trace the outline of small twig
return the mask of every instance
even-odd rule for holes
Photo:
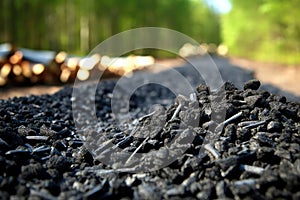
[[[218,132],[219,131],[223,128],[223,126],[227,125],[227,124],[236,119],[240,117],[241,115],[242,117],[243,112],[242,111],[234,115],[218,125],[215,130]]]
[[[43,161],[48,159],[51,158],[51,155],[47,155],[49,156],[42,157],[41,160]]]
[[[234,185],[238,186],[247,185],[252,185],[256,183],[255,179],[243,179],[245,180],[236,181],[235,180]]]
[[[252,173],[260,175],[264,172],[264,168],[255,166],[247,165],[241,165],[241,167],[240,165],[241,169],[246,171]]]
[[[226,125],[230,122],[240,117],[241,115],[242,117],[243,112],[242,111],[238,113],[229,118],[223,122],[223,125]]]
[[[182,108],[182,104],[180,103],[176,109],[173,115],[170,120],[170,121],[174,120],[177,115],[181,109]]]
[[[211,144],[205,144],[204,147],[207,151],[211,153],[216,159],[218,159],[222,156],[221,155]]]
[[[138,121],[140,122],[149,117],[155,114],[156,112],[156,110],[152,112],[139,118]]]
[[[264,120],[262,121],[260,121],[254,122],[246,126],[242,127],[243,128],[253,128],[261,125],[267,122]]]
[[[111,144],[113,143],[111,142],[115,139],[113,138],[111,139],[110,139],[102,143],[101,146],[96,149],[95,152],[97,155],[100,151],[102,153],[104,148],[108,145]]]
[[[137,148],[131,155],[127,160],[125,163],[125,167],[126,165],[126,164],[130,162],[133,157],[142,147],[147,141],[149,139],[149,135],[148,137],[144,139],[144,140]]]
[[[47,136],[26,136],[26,139],[31,140],[48,140],[49,137]]]
[[[253,121],[244,121],[239,123],[238,126],[242,127],[247,126],[254,123],[259,122],[257,121],[251,120]]]
[[[48,151],[52,150],[51,149],[51,148],[45,145],[38,147],[34,149],[33,148],[33,153],[38,153]]]
[[[95,172],[98,176],[99,175],[114,173],[130,172],[134,172],[136,169],[135,167],[133,168],[128,168],[112,169],[91,169],[87,171],[91,172]]]
[[[33,148],[30,144],[27,143],[23,145],[26,146],[29,151],[32,152],[33,152]]]
[[[131,135],[128,136],[124,138],[124,139],[119,142],[114,146],[111,148],[115,149],[119,147],[121,147],[119,146],[130,140],[131,136]]]

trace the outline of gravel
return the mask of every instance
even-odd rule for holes
[[[300,171],[300,102],[290,102],[283,96],[275,95],[263,90],[258,90],[261,83],[257,80],[250,80],[242,86],[243,90],[239,90],[232,83],[226,82],[222,90],[212,91],[205,85],[198,85],[196,95],[191,97],[177,96],[164,87],[154,84],[149,84],[136,90],[130,101],[131,119],[124,122],[121,127],[116,124],[112,115],[111,102],[115,81],[105,81],[98,85],[95,97],[96,113],[98,120],[89,122],[87,127],[81,129],[75,126],[72,110],[72,88],[67,87],[52,95],[32,96],[0,100],[0,196],[4,199],[144,199],[299,199]],[[93,99],[88,97],[82,101],[82,111],[78,117],[78,123],[90,120],[84,113],[86,103],[92,103]],[[140,154],[140,161],[133,157],[126,157],[126,152]],[[86,143],[95,143],[98,151],[91,151]],[[101,156],[113,160],[111,165],[101,162]],[[87,93],[92,92],[95,85],[91,84],[84,86]],[[168,160],[172,161],[169,165],[155,169],[156,165],[162,164]],[[181,152],[177,152],[175,160],[171,160],[174,150],[185,149]],[[164,107],[152,110],[155,103],[159,103]],[[113,144],[121,150],[117,152],[109,144]],[[224,119],[217,117],[224,112]],[[133,170],[141,167],[144,171]],[[193,140],[189,140],[192,135]]]

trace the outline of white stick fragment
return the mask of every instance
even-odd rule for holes
[[[133,172],[137,169],[135,168],[121,168],[117,169],[99,169],[95,170],[95,169],[88,170],[88,171],[96,173],[98,175],[108,174],[113,173],[131,172]]]
[[[248,172],[260,175],[264,172],[264,168],[255,166],[247,165],[241,165],[241,169],[242,169]]]
[[[266,121],[264,120],[262,121],[258,121],[256,122],[243,127],[244,128],[253,128],[266,123]]]
[[[170,120],[170,121],[174,120],[177,115],[181,109],[182,108],[182,104],[179,104],[174,113]]]
[[[222,156],[221,155],[211,144],[205,144],[204,147],[207,151],[211,153],[216,159],[218,159]]]
[[[247,126],[254,123],[259,122],[257,121],[251,120],[253,121],[244,121],[239,123],[238,126],[241,127]]]
[[[235,186],[250,185],[254,185],[256,183],[255,179],[246,179],[242,180],[236,181],[234,183]]]
[[[153,115],[156,113],[156,110],[152,112],[139,118],[138,120],[139,122],[144,120],[144,119]]]
[[[230,122],[240,117],[241,115],[242,117],[243,112],[242,111],[238,113],[229,118],[222,123],[224,125],[226,125]]]
[[[196,93],[191,93],[190,95],[190,99],[192,102],[197,101],[197,98]]]
[[[131,155],[127,160],[125,163],[125,167],[126,165],[127,164],[128,164],[136,153],[138,152],[147,141],[149,138],[148,136],[146,139],[145,137],[145,139],[137,148]]]
[[[234,115],[218,125],[215,129],[216,132],[221,131],[223,127],[224,126],[231,122],[232,121],[240,117],[240,115],[241,117],[243,113],[242,111]]]
[[[26,136],[26,139],[31,140],[48,140],[49,137],[47,136]]]

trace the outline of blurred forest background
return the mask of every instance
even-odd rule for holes
[[[134,28],[149,26],[156,26],[174,29],[188,35],[201,43],[225,44],[229,50],[229,55],[248,58],[263,61],[268,61],[280,63],[296,64],[300,62],[300,13],[298,9],[300,5],[300,0],[230,0],[232,8],[229,13],[219,13],[216,8],[210,5],[208,0],[130,0],[123,1],[117,0],[53,0],[49,1],[35,0],[0,0],[0,20],[1,24],[0,35],[0,43],[8,42],[20,47],[58,51],[63,50],[73,54],[80,55],[86,54],[102,41],[117,33]],[[163,54],[155,54],[160,57],[167,56]]]

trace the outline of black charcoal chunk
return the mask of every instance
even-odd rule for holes
[[[273,121],[269,122],[267,126],[267,130],[270,132],[280,132],[282,128],[282,124],[280,122],[276,121]]]
[[[244,90],[251,89],[251,90],[255,90],[259,89],[260,85],[261,85],[260,81],[256,79],[254,79],[247,81],[244,85]]]

